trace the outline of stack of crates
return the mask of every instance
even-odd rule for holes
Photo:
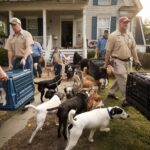
[[[149,119],[150,119],[150,73],[130,73],[128,76],[126,92],[127,101],[135,107],[143,114]]]
[[[25,71],[19,70],[13,70],[9,71],[6,71],[7,74],[9,78],[7,81],[1,82],[0,83],[0,88],[4,88],[4,89],[6,93],[6,104],[4,107],[2,103],[0,103],[0,110],[10,111],[14,111],[22,107],[29,102],[34,99],[34,87],[33,78],[32,74],[30,70],[23,70]]]

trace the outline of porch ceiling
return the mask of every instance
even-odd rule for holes
[[[0,11],[12,10],[13,12],[13,10],[17,11],[18,9],[18,11],[23,10],[40,10],[44,9],[49,10],[80,10],[84,8],[88,3],[89,0],[7,0],[3,1],[5,0],[0,0]]]

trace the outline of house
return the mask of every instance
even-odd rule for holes
[[[136,30],[137,20],[135,17],[142,8],[142,6],[139,0],[0,0],[0,19],[5,25],[6,33],[12,32],[9,26],[9,21],[13,16],[17,17],[21,19],[23,28],[31,32],[35,39],[41,43],[46,50],[50,50],[53,46],[61,47],[65,54],[72,54],[77,51],[84,56],[82,57],[87,57],[87,41],[94,40],[98,39],[102,34],[105,29],[108,29],[111,33],[116,29],[119,16],[128,16],[131,20],[130,26],[129,30],[133,32],[133,33],[136,38]],[[138,36],[138,42],[140,41],[140,44],[144,45],[143,35],[141,32],[140,39]],[[141,29],[140,21],[138,21],[138,29]],[[141,41],[143,39],[143,44]]]

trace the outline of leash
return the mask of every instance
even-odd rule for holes
[[[109,115],[110,119],[114,119],[113,118],[108,108],[107,107],[107,111]]]

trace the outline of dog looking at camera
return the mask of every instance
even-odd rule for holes
[[[71,110],[69,113],[68,117],[69,121],[72,124],[67,128],[69,129],[68,134],[69,132],[68,142],[67,146],[65,150],[72,150],[76,145],[80,137],[81,136],[84,129],[90,129],[91,131],[88,139],[90,142],[94,142],[94,141],[93,137],[95,132],[97,128],[101,131],[109,132],[110,130],[111,129],[107,127],[109,124],[110,120],[118,118],[125,119],[129,117],[129,115],[121,108],[117,106],[113,107],[111,107],[105,108],[95,109],[91,111],[80,114],[74,117],[74,116],[76,113],[76,111],[75,110]]]
[[[62,99],[63,101],[64,95],[65,94],[59,93],[55,93],[53,97],[49,100],[37,106],[32,105],[30,104],[25,106],[25,108],[34,108],[32,109],[36,110],[37,114],[36,115],[36,120],[37,126],[33,133],[32,133],[31,137],[28,142],[30,144],[31,144],[33,139],[39,130],[42,129],[43,126],[48,112],[47,111],[48,108],[58,107],[61,103]],[[51,113],[56,114],[56,110],[52,110],[54,111],[51,111]]]

